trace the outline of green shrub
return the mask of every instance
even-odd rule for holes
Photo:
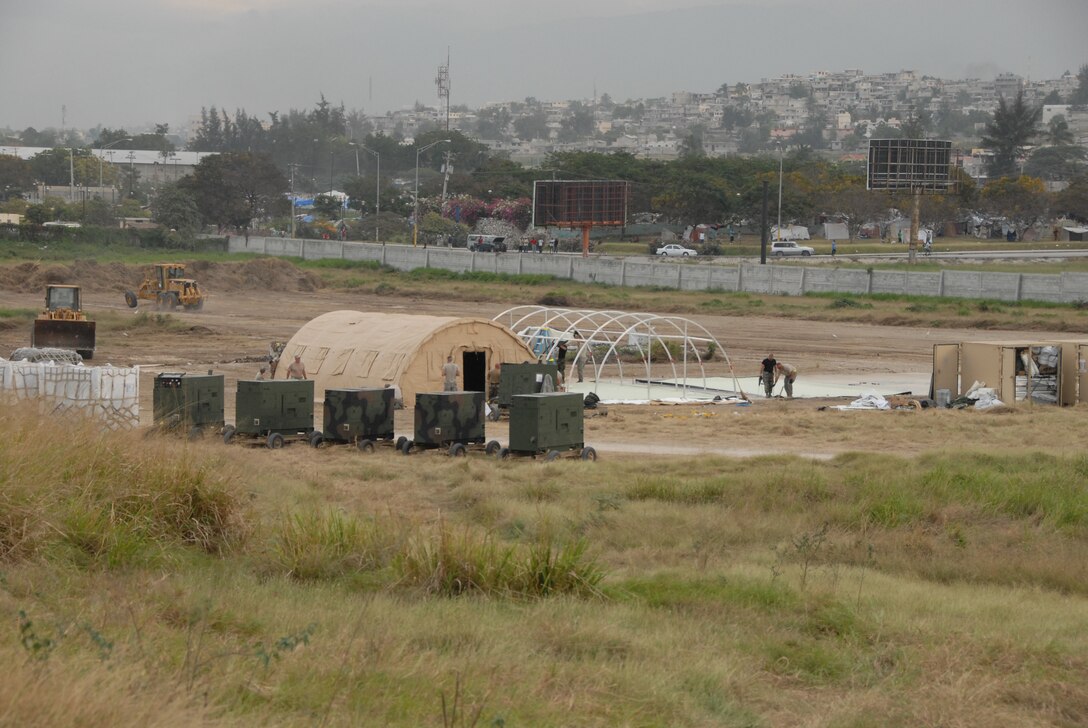
[[[285,515],[279,525],[272,551],[276,566],[290,576],[297,579],[321,579],[338,577],[361,571],[372,571],[388,566],[393,556],[395,541],[392,532],[372,522],[364,522],[337,511]]]
[[[587,556],[587,546],[583,540],[561,545],[550,539],[545,539],[527,547],[500,544],[491,534],[481,534],[467,527],[455,532],[442,523],[435,533],[419,533],[410,539],[395,565],[402,583],[421,588],[429,593],[449,597],[475,593],[491,596],[510,596],[528,598],[541,598],[557,594],[584,596],[598,594],[597,587],[605,574],[595,561]]]

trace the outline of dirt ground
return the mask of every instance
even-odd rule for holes
[[[141,395],[145,425],[149,420],[153,376],[162,371],[225,372],[229,394],[238,378],[252,378],[271,341],[286,341],[307,321],[331,310],[346,309],[439,315],[494,316],[508,307],[499,304],[365,294],[321,288],[317,279],[286,262],[262,259],[239,265],[204,263],[195,272],[210,295],[203,311],[173,313],[182,326],[161,330],[112,333],[100,323],[95,364],[138,365],[142,368]],[[874,429],[889,421],[889,413],[846,413],[846,417],[867,423],[854,434],[829,440],[814,423],[812,434],[789,423],[806,418],[819,407],[842,403],[849,400],[766,400],[753,395],[751,405],[610,406],[607,416],[588,418],[586,440],[602,452],[692,455],[702,452],[742,456],[789,452],[823,458],[844,450],[861,449],[913,453],[926,448],[926,437],[893,442],[871,436]],[[931,329],[792,320],[772,317],[689,316],[707,328],[724,347],[746,387],[754,388],[760,360],[769,352],[798,366],[807,376],[855,375],[861,380],[875,374],[929,372],[933,344],[964,339],[993,340],[1035,337],[1029,332]],[[69,271],[84,288],[84,307],[95,319],[136,315],[124,304],[123,289],[135,286],[135,271],[119,264],[91,265]],[[0,309],[39,309],[45,284],[58,276],[57,272],[27,264],[0,268]],[[0,319],[0,355],[29,344],[29,326],[6,326]],[[505,423],[488,424],[488,437],[506,441]],[[411,430],[410,413],[399,412],[398,432]],[[725,363],[719,361],[710,375],[729,376]],[[947,445],[938,430],[932,437],[932,448]],[[228,422],[233,415],[228,394]]]

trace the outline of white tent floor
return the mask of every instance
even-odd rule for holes
[[[580,384],[573,380],[569,383],[568,391],[583,393],[594,391],[605,401],[671,400],[684,399],[695,401],[709,400],[718,395],[724,398],[734,392],[733,378],[707,377],[705,381],[701,378],[689,378],[686,389],[681,380],[657,379],[651,384],[629,380],[602,380],[595,385],[590,379]],[[807,375],[802,371],[794,385],[794,398],[856,397],[869,392],[884,394],[911,392],[916,396],[927,396],[930,384],[930,371],[871,374],[862,376],[842,375]],[[763,398],[763,389],[755,375],[740,377],[740,383],[747,395],[754,399]],[[774,392],[779,393],[782,387],[781,382]]]

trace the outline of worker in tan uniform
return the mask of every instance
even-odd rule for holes
[[[789,400],[793,398],[793,384],[797,376],[798,372],[797,368],[785,362],[778,361],[775,366],[775,376],[773,384],[777,384],[780,378],[784,380],[784,387],[786,396]]]
[[[295,355],[293,362],[289,366],[287,370],[287,379],[302,380],[307,378],[305,367],[301,360],[299,355]]]
[[[457,378],[460,373],[460,369],[453,361],[452,356],[447,356],[446,362],[441,368],[443,379],[443,390],[449,392],[458,390],[457,383]]]

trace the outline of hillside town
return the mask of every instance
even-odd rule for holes
[[[554,151],[623,151],[644,158],[674,159],[695,147],[708,157],[757,153],[798,145],[849,155],[863,152],[868,138],[899,136],[906,125],[917,125],[926,135],[951,139],[965,152],[965,168],[976,179],[984,179],[984,152],[977,143],[987,122],[1002,98],[1011,100],[1021,93],[1026,103],[1043,107],[1042,125],[1061,115],[1078,146],[1088,144],[1088,99],[1077,99],[1078,75],[1068,71],[1057,79],[1031,80],[1007,72],[992,79],[941,79],[908,71],[868,74],[859,68],[762,79],[757,83],[724,83],[713,92],[678,91],[667,97],[614,101],[606,92],[593,99],[547,101],[532,99],[491,103],[480,108],[450,107],[448,126],[474,136],[513,160],[532,166]],[[411,137],[446,126],[446,109],[417,103],[416,107],[367,118],[374,131],[393,137]]]

